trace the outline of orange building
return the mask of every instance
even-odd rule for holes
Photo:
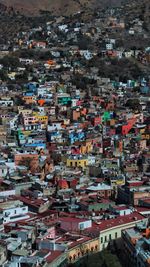
[[[25,103],[29,105],[32,104],[36,103],[35,96],[23,96],[23,98],[22,98]]]
[[[46,102],[45,99],[42,99],[38,100],[38,103],[41,107],[44,106],[45,102]]]

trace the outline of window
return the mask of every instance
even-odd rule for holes
[[[101,243],[103,243],[103,237],[101,237]]]
[[[109,240],[113,239],[111,238],[111,234],[109,234]]]
[[[115,239],[117,239],[117,232],[115,232]]]
[[[77,162],[75,160],[75,167],[77,167]]]
[[[105,236],[105,242],[107,242],[107,236]]]

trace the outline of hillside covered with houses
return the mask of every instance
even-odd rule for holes
[[[70,14],[55,15],[48,11],[41,10],[40,14],[28,15],[9,7],[1,6],[0,19],[1,23],[0,36],[0,267],[37,267],[98,266],[97,261],[103,267],[117,266],[130,267],[150,267],[150,169],[150,43],[148,9],[148,1],[130,3],[125,1],[122,5],[96,6],[98,8],[89,8],[86,4],[84,10],[75,11]]]

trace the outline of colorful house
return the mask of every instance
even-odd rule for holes
[[[22,96],[24,97],[22,98],[25,103],[29,105],[31,104],[35,104],[36,103],[36,99],[34,95],[24,95],[26,96]]]
[[[58,181],[58,185],[59,189],[68,189],[69,187],[67,181],[64,179],[62,179]]]
[[[68,159],[67,157],[67,163],[66,161],[67,167],[75,167],[73,168],[77,167],[81,167],[83,169],[87,167],[88,165],[88,158],[86,157],[84,157],[80,155],[76,155],[72,156],[71,155]]]
[[[35,115],[35,119],[40,123],[46,125],[48,124],[48,116],[42,115]]]
[[[57,104],[62,105],[67,105],[71,103],[72,99],[70,95],[65,93],[61,93],[63,94],[57,94],[56,100],[57,98]]]
[[[99,251],[99,240],[98,238],[92,239],[84,236],[83,238],[81,235],[80,240],[80,242],[76,242],[76,246],[73,246],[75,247],[69,249],[67,253],[68,262],[72,263],[89,254],[95,253]]]
[[[132,128],[136,122],[138,120],[135,118],[131,118],[133,119],[129,119],[127,122],[127,124],[122,126],[122,135],[125,135],[129,133],[129,132]]]

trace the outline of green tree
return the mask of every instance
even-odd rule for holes
[[[8,78],[6,72],[4,70],[0,70],[0,80],[5,81],[7,81]]]
[[[15,69],[21,65],[18,58],[14,56],[6,55],[8,56],[4,56],[0,61],[0,65],[1,63],[4,67],[5,68],[9,69],[7,68]]]

